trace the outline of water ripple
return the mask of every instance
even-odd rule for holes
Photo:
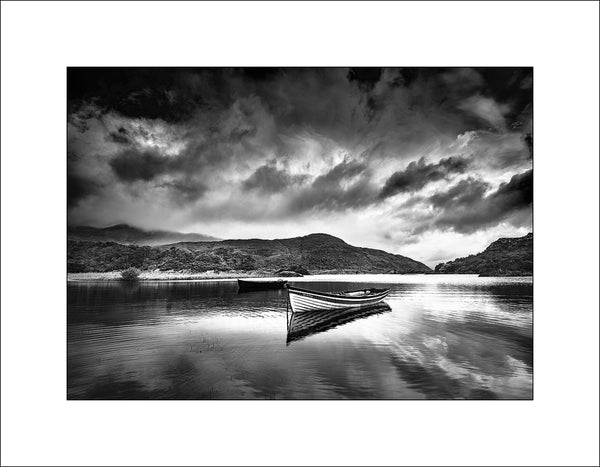
[[[326,319],[316,316],[303,318],[290,328],[290,314],[286,312],[286,290],[238,294],[236,281],[123,283],[117,282],[69,283],[67,344],[68,398],[73,399],[151,399],[340,398],[443,399],[447,398],[530,399],[532,394],[532,287],[531,278],[480,278],[473,276],[307,276],[296,281],[301,286],[330,292],[376,286],[392,288],[384,312],[344,314]]]

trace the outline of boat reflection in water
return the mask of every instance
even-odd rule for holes
[[[356,320],[366,318],[373,315],[385,313],[391,311],[391,307],[387,303],[383,302],[374,305],[332,310],[319,310],[300,312],[302,313],[292,312],[287,314],[287,335],[286,344],[288,345],[292,342],[300,340],[314,334],[321,333]]]

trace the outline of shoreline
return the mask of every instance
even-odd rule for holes
[[[193,273],[166,271],[142,271],[137,281],[158,281],[181,280],[219,280],[245,278],[251,278],[274,277],[266,273],[254,274],[231,272],[215,272]],[[86,281],[122,281],[121,275],[121,271],[111,271],[108,272],[67,273],[67,282]]]
[[[358,272],[354,270],[327,270],[315,271],[308,275],[279,275],[275,272],[271,271],[256,270],[258,271],[230,271],[222,272],[208,271],[200,273],[196,273],[181,271],[142,271],[137,280],[142,281],[196,280],[217,280],[240,279],[260,279],[262,278],[292,280],[301,277],[309,277],[317,275],[353,275],[376,274],[389,274],[378,272]],[[67,272],[67,282],[84,281],[122,281],[121,275],[121,271],[111,271],[107,272],[91,272],[77,273]],[[424,273],[407,273],[398,275],[422,274]]]
[[[380,274],[388,275],[391,273],[345,271],[341,270],[314,271],[316,272],[303,276],[280,276],[273,272],[265,271],[241,272],[234,271],[222,272],[207,271],[202,273],[181,272],[169,271],[142,271],[138,279],[139,282],[150,281],[199,281],[222,280],[249,279],[284,279],[293,280],[302,277],[307,277],[323,275],[367,275]],[[67,282],[92,281],[121,281],[126,282],[121,277],[121,271],[111,271],[109,272],[103,272],[67,273]],[[435,275],[433,276],[473,275],[484,278],[487,277],[532,277],[532,274],[524,275],[485,275],[474,273],[458,273],[452,274],[436,273],[408,273],[404,274],[396,273],[395,275],[401,276],[406,275]]]
[[[217,280],[240,279],[256,279],[265,278],[296,279],[302,275],[295,276],[291,275],[279,275],[272,271],[266,271],[258,270],[256,271],[228,271],[222,272],[208,271],[200,273],[196,273],[181,271],[142,271],[137,280],[140,281],[158,281],[181,280]],[[67,282],[84,281],[122,281],[121,275],[121,271],[111,271],[107,272],[91,272],[77,273],[67,272]],[[313,273],[308,276],[323,274],[365,274],[353,271],[333,270],[326,270]]]

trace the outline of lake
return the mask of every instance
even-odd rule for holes
[[[531,399],[533,366],[532,310],[532,278],[487,278],[470,275],[350,275],[346,276],[308,276],[289,281],[295,286],[325,291],[338,291],[368,287],[384,287],[392,289],[384,305],[372,310],[343,313],[328,318],[292,316],[286,311],[287,291],[281,290],[238,293],[237,281],[160,281],[132,283],[113,281],[67,282],[67,399]]]

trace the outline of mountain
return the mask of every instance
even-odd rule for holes
[[[193,233],[185,233],[157,230],[144,230],[124,224],[119,224],[104,228],[98,228],[87,226],[68,226],[68,240],[91,241],[107,241],[125,244],[146,245],[156,245],[187,241],[214,241],[219,239],[205,235]]]
[[[326,234],[312,234],[307,236],[286,239],[268,240],[255,239],[214,241],[210,242],[183,242],[152,247],[144,246],[123,245],[112,242],[96,243],[68,241],[68,272],[97,272],[119,270],[129,267],[135,267],[145,270],[166,270],[197,272],[210,270],[221,271],[230,271],[234,270],[272,272],[283,270],[301,271],[313,273],[323,272],[336,273],[428,273],[432,270],[424,264],[403,256],[389,253],[379,250],[352,246],[340,239]]]
[[[533,274],[533,234],[529,233],[523,237],[511,238],[501,238],[493,242],[482,252],[462,258],[458,258],[450,262],[438,264],[435,268],[435,273],[450,274],[479,274],[485,276],[529,276]]]

